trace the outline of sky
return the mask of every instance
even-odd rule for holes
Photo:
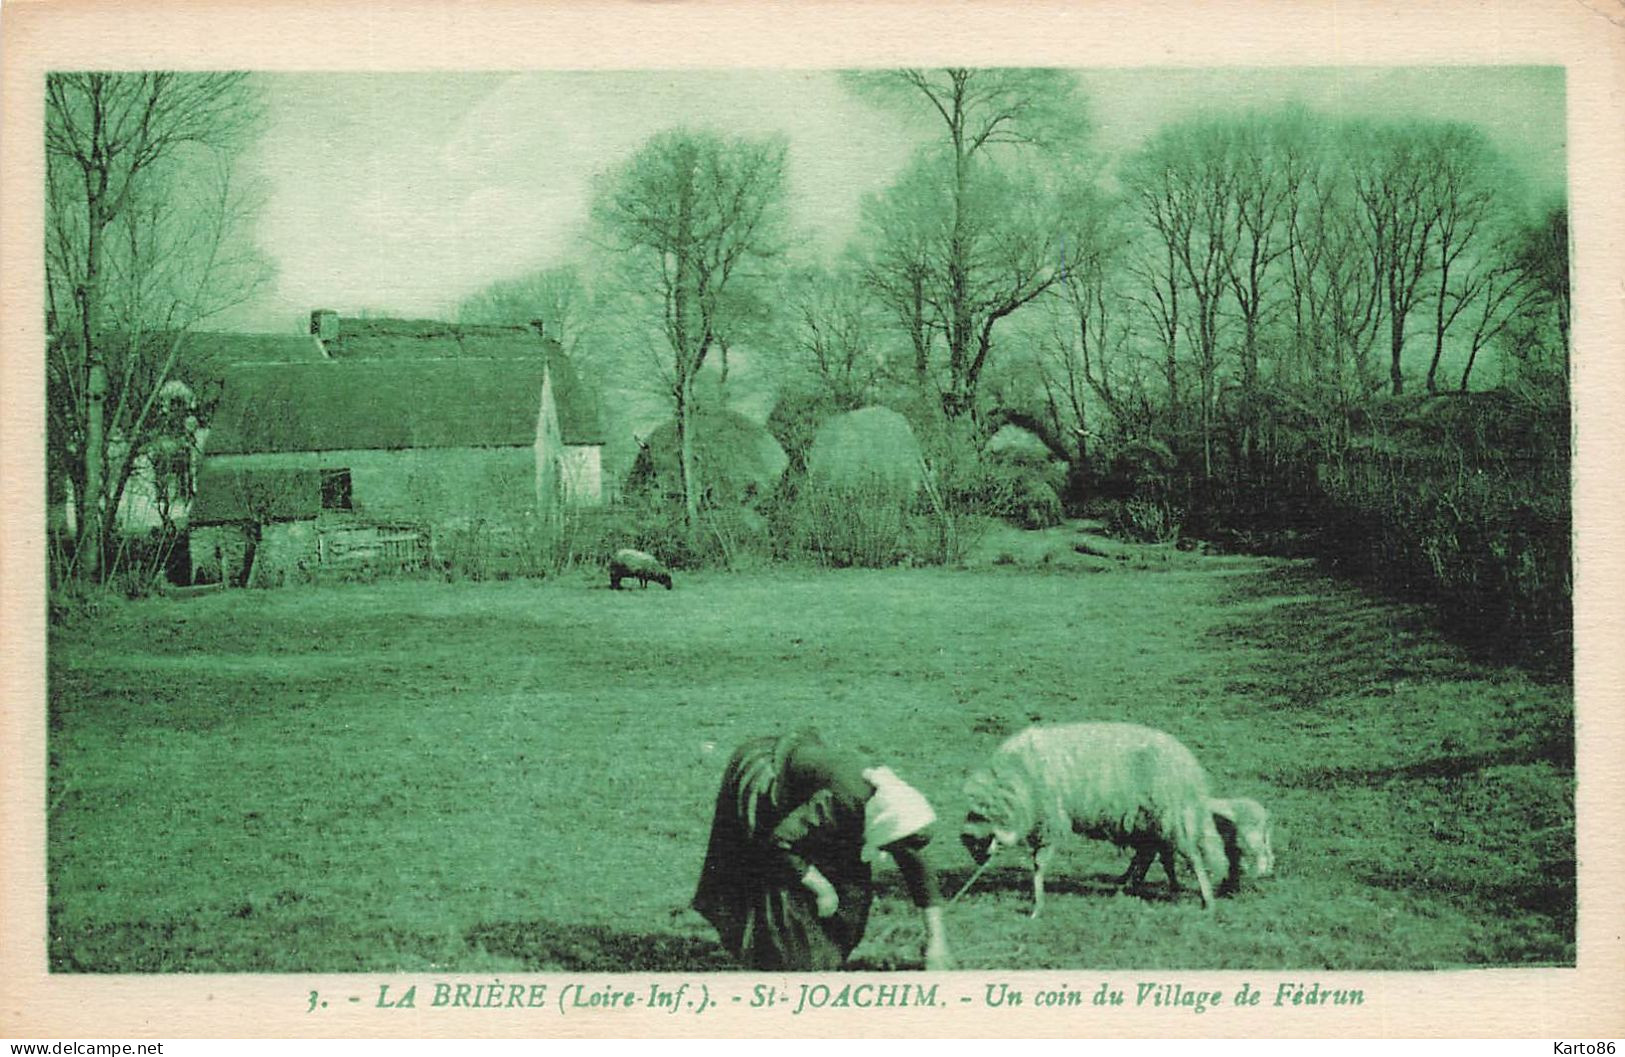
[[[219,322],[224,330],[302,330],[311,308],[450,319],[458,301],[494,281],[580,258],[594,182],[660,130],[682,126],[787,138],[791,222],[814,252],[834,253],[856,232],[862,199],[889,186],[930,128],[851,94],[835,71],[724,71],[479,74],[266,74],[266,129],[240,163],[264,197],[253,235],[278,272],[265,293]],[[1508,67],[1410,68],[1339,67],[1315,69],[1121,69],[1078,72],[1100,152],[1120,157],[1167,121],[1298,103],[1328,114],[1465,120],[1478,123],[1537,189],[1556,194],[1565,181],[1564,94],[1561,68]]]

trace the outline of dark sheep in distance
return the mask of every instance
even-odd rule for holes
[[[636,578],[645,589],[651,580],[662,585],[669,590],[673,587],[672,574],[653,556],[645,552],[633,549],[620,549],[613,554],[609,567],[610,585],[611,590],[619,590],[623,579]]]

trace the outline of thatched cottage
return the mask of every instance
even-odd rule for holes
[[[275,582],[296,570],[363,561],[387,566],[416,564],[429,556],[439,533],[476,524],[500,531],[531,529],[570,506],[601,502],[600,454],[603,440],[596,405],[557,343],[542,335],[539,328],[479,327],[406,320],[343,320],[323,311],[311,316],[319,356],[299,362],[243,362],[228,369],[206,442],[190,517],[193,580]]]

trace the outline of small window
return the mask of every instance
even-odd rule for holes
[[[352,508],[351,469],[342,469],[325,469],[321,471],[321,507],[327,510],[348,510]]]

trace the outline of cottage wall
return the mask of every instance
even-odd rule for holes
[[[461,526],[476,522],[498,524],[532,516],[538,511],[534,450],[528,447],[414,449],[399,451],[345,451],[208,456],[220,469],[250,472],[293,469],[350,471],[350,508],[321,510],[319,519],[275,520],[261,526],[253,573],[256,584],[275,585],[319,564],[318,536],[348,525]],[[194,525],[189,536],[193,582],[218,581],[234,582],[242,576],[248,539],[246,523]],[[314,510],[318,496],[307,505]]]
[[[536,492],[541,510],[558,511],[564,500],[564,466],[562,460],[563,444],[551,373],[544,377],[534,449],[534,463],[536,478]]]
[[[276,522],[262,527],[248,586],[276,587],[303,578],[315,567],[317,559],[316,539],[317,531],[315,521]]]
[[[528,447],[421,449],[396,452],[323,452],[319,461],[322,468],[348,467],[351,471],[353,508],[358,519],[422,524],[469,519],[499,520],[536,513],[538,500],[534,485],[534,455]]]
[[[278,586],[306,577],[318,565],[317,524],[314,520],[269,523],[259,527],[259,538],[254,543],[254,558],[249,586]],[[188,542],[192,583],[241,583],[247,561],[253,528],[247,525],[208,525],[190,530]]]
[[[188,534],[189,561],[191,568],[191,583],[234,583],[240,578],[246,554],[246,538],[244,525],[210,525],[193,527]]]
[[[419,524],[478,518],[494,520],[536,511],[534,453],[528,446],[497,448],[447,448],[382,451],[369,450],[209,456],[219,468],[238,470],[283,469],[350,470],[350,514],[359,521]]]
[[[601,448],[595,445],[565,445],[562,450],[561,463],[564,496],[567,503],[579,506],[597,506],[603,502],[602,487]]]

